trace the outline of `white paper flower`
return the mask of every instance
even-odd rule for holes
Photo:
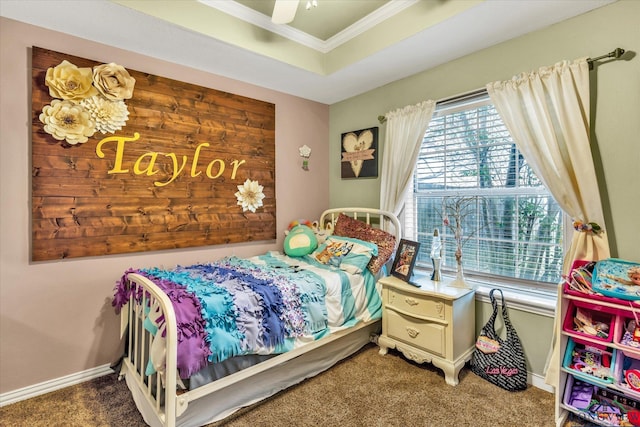
[[[306,145],[306,144],[302,146],[298,148],[300,149],[299,150],[300,156],[305,158],[309,158],[311,153],[311,148]]]
[[[237,187],[239,191],[234,194],[238,200],[237,205],[241,205],[243,209],[243,212],[248,210],[255,213],[256,209],[263,206],[262,200],[265,196],[263,192],[263,186],[259,185],[258,182],[247,179],[243,185],[238,185]]]
[[[126,105],[123,100],[111,101],[99,96],[94,96],[80,102],[80,105],[84,107],[86,111],[88,111],[95,123],[96,129],[103,134],[110,133],[120,130],[125,126],[129,116],[129,112]]]
[[[39,116],[39,120],[45,124],[44,130],[58,140],[65,140],[68,144],[73,145],[87,142],[88,138],[95,133],[95,124],[90,115],[81,105],[66,100],[62,101],[55,98],[50,105],[45,106]]]

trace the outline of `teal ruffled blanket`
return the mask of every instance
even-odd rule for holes
[[[172,301],[178,324],[178,370],[181,378],[187,378],[210,362],[218,362],[231,357],[249,354],[277,354],[292,349],[302,340],[317,339],[329,333],[329,326],[349,325],[361,320],[380,318],[380,300],[375,288],[375,282],[370,273],[354,276],[316,262],[310,258],[290,258],[274,251],[262,256],[245,259],[229,257],[210,263],[164,269],[154,268],[127,271],[116,286],[113,304],[118,310],[126,303],[131,289],[126,275],[133,272],[145,276],[162,288]],[[164,318],[154,319],[154,327],[161,328]]]

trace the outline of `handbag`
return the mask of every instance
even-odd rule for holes
[[[472,372],[493,384],[509,391],[525,390],[527,386],[527,374],[526,361],[521,342],[515,330],[510,321],[501,289],[492,289],[489,294],[493,308],[493,312],[488,321],[482,328],[473,353],[471,365]],[[499,292],[501,297],[503,321],[506,329],[506,339],[502,339],[495,331],[495,321],[498,314],[498,304],[494,296],[494,292]]]

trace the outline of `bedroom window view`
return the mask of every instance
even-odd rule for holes
[[[462,260],[465,276],[480,278],[506,279],[512,284],[534,284],[543,288],[553,288],[560,278],[563,259],[564,224],[562,211],[549,192],[536,176],[520,153],[487,94],[483,92],[454,102],[438,105],[423,140],[412,183],[412,191],[408,194],[405,214],[408,233],[422,244],[417,264],[431,267],[430,251],[434,229],[438,228],[444,241],[443,270],[456,271],[454,226],[445,224],[452,214],[446,215],[444,207],[461,198],[465,200],[461,214],[463,234]]]

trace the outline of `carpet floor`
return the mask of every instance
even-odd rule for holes
[[[554,427],[554,395],[531,386],[526,390],[518,392],[505,391],[483,380],[465,367],[459,375],[460,383],[455,387],[445,384],[443,372],[429,364],[420,365],[407,360],[400,353],[393,351],[384,356],[379,355],[377,346],[370,343],[354,355],[340,362],[329,370],[249,407],[242,409],[226,419],[209,425],[210,427],[273,426],[323,426],[370,427],[374,426],[495,427]],[[30,427],[145,426],[144,422],[137,410],[125,382],[118,380],[114,373],[100,378],[0,408],[0,426]]]

